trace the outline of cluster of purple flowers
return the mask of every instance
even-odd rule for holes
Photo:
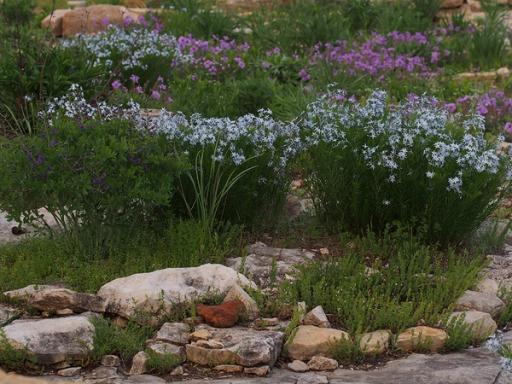
[[[146,91],[145,87],[140,82],[140,77],[134,74],[132,74],[129,79],[129,83],[128,88],[124,86],[121,80],[117,79],[111,83],[112,89],[115,91],[125,92],[129,92],[141,95],[145,95],[156,101],[160,101],[166,103],[171,104],[173,101],[170,91],[163,78],[164,77],[159,76],[153,86]]]
[[[318,44],[314,46],[310,59],[311,66],[321,63],[329,63],[332,67],[333,76],[342,71],[351,76],[365,74],[383,80],[386,74],[393,72],[397,73],[416,74],[427,77],[436,73],[436,67],[444,56],[450,55],[448,51],[442,49],[438,43],[432,43],[428,35],[421,33],[398,32],[396,31],[383,35],[375,33],[369,38],[361,42],[339,41],[335,43]]]
[[[231,73],[235,71],[244,69],[246,66],[246,60],[244,57],[250,47],[247,42],[240,44],[226,37],[222,37],[213,36],[212,41],[196,39],[191,35],[186,36],[182,36],[177,39],[178,43],[178,48],[182,54],[191,57],[191,61],[186,65],[200,70],[204,70],[211,75],[216,75],[227,72]]]

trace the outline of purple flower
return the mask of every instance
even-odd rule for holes
[[[133,73],[130,77],[130,80],[135,84],[137,84],[138,83],[140,79],[139,76],[138,76],[134,74]]]
[[[125,28],[130,26],[130,25],[134,23],[134,19],[130,16],[128,16],[124,18],[123,23],[123,24]]]
[[[305,68],[304,68],[299,71],[299,76],[301,79],[301,80],[305,82],[310,80],[311,78],[311,77]]]
[[[113,81],[111,85],[113,90],[118,90],[122,88],[122,83],[121,81],[117,79],[118,80]]]
[[[242,58],[238,57],[235,57],[234,60],[238,65],[240,69],[244,69],[245,67],[245,63]]]
[[[104,26],[108,26],[110,24],[110,20],[108,16],[106,16],[101,19],[101,24]]]
[[[477,110],[480,115],[485,116],[488,112],[488,110],[486,106],[482,105],[478,105]]]
[[[141,94],[145,93],[144,92],[143,88],[141,86],[137,86],[135,89],[136,93]]]
[[[446,110],[451,113],[452,113],[452,114],[456,112],[457,107],[455,103],[447,103],[445,106]]]
[[[505,131],[508,133],[512,134],[512,122],[506,122],[506,123],[504,127]]]
[[[160,100],[161,95],[160,94],[157,90],[153,90],[151,94],[151,98],[155,100]]]

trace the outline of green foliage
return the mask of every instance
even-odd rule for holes
[[[417,239],[406,233],[386,234],[381,241],[371,236],[353,240],[353,248],[347,247],[342,258],[331,259],[327,262],[314,262],[300,267],[295,281],[283,283],[282,291],[287,303],[291,303],[303,300],[309,305],[322,305],[326,311],[337,316],[340,326],[353,334],[359,334],[380,329],[391,329],[394,333],[417,324],[420,320],[435,326],[443,315],[451,310],[454,303],[464,291],[473,285],[483,264],[480,258],[471,259],[466,255],[457,255],[452,249],[442,253],[434,248],[420,244]]]
[[[1,148],[0,170],[3,175],[3,181],[0,187],[0,207],[9,213],[16,221],[28,223],[40,219],[37,209],[44,206],[56,220],[60,228],[76,243],[92,253],[99,252],[112,241],[129,237],[135,228],[151,221],[157,208],[168,205],[174,190],[174,179],[181,171],[182,167],[162,136],[142,134],[130,122],[116,121],[103,123],[96,121],[76,122],[61,118],[43,134],[30,137],[21,137],[4,143]]]
[[[341,364],[356,364],[360,363],[364,361],[366,357],[360,347],[360,338],[356,337],[354,341],[349,338],[342,338],[339,340],[331,343],[329,355],[331,356]]]
[[[159,269],[196,266],[211,262],[221,262],[227,254],[234,251],[238,234],[234,230],[228,231],[215,238],[205,238],[201,223],[189,221],[176,221],[171,224],[169,229],[155,227],[149,228],[142,226],[129,238],[114,246],[103,248],[101,255],[84,254],[81,249],[69,243],[65,236],[56,236],[52,239],[42,238],[27,239],[18,244],[0,245],[0,292],[23,287],[30,284],[63,283],[76,290],[94,293],[104,284],[116,278],[138,273],[155,271]]]
[[[494,0],[484,0],[482,5],[486,14],[480,25],[476,27],[475,31],[471,37],[470,44],[468,49],[470,58],[472,64],[482,69],[494,69],[503,65],[503,61],[506,55],[508,35],[507,28],[505,24],[505,18],[506,14],[504,9]]]
[[[501,312],[497,322],[500,327],[507,328],[511,324],[512,320],[512,289],[508,288],[502,288],[498,292],[499,297],[503,300],[505,304],[505,309]]]
[[[120,357],[125,365],[128,365],[135,354],[145,349],[145,342],[152,336],[153,330],[148,327],[139,325],[131,322],[124,328],[119,327],[103,317],[95,317],[91,321],[95,329],[95,333],[93,337],[93,349],[91,353],[91,358],[93,362],[99,362],[104,355],[116,355]]]
[[[170,353],[158,353],[150,349],[147,349],[146,352],[148,355],[148,359],[146,363],[147,371],[150,373],[154,373],[160,375],[166,374],[170,372],[174,368],[179,365],[183,361],[180,357],[174,354]]]
[[[471,325],[466,324],[464,321],[465,315],[461,315],[453,318],[444,322],[446,331],[448,335],[448,338],[444,346],[444,351],[454,351],[468,348],[470,346],[475,342],[479,342],[479,340],[474,340],[473,333],[471,329]]]

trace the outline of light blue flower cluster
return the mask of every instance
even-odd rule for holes
[[[308,145],[315,145],[322,141],[341,149],[349,149],[360,155],[369,169],[386,169],[389,173],[388,181],[392,183],[396,182],[398,172],[411,155],[416,155],[420,151],[429,168],[424,177],[432,180],[446,164],[456,164],[456,169],[446,181],[448,190],[462,194],[463,186],[463,176],[472,172],[495,174],[499,171],[502,159],[496,146],[491,145],[484,139],[485,125],[484,118],[478,114],[467,116],[459,114],[451,115],[431,97],[415,97],[396,105],[390,105],[387,93],[379,90],[373,92],[365,102],[361,103],[352,98],[347,98],[342,91],[331,90],[309,106],[299,122],[304,130]],[[364,144],[355,144],[351,138],[361,134],[365,137]]]
[[[126,70],[135,69],[147,69],[146,59],[155,57],[169,59],[169,66],[172,63],[177,64],[191,61],[191,56],[181,52],[178,46],[178,42],[175,36],[144,28],[139,28],[125,29],[112,25],[105,30],[93,35],[80,35],[71,39],[63,40],[62,46],[68,48],[80,48],[84,49],[91,54],[93,66],[103,65],[111,67],[118,63]]]

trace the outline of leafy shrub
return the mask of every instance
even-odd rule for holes
[[[40,219],[37,209],[44,207],[48,210],[62,230],[91,251],[99,250],[116,239],[127,238],[135,227],[139,228],[150,221],[156,208],[168,205],[174,189],[174,183],[182,168],[178,159],[172,154],[165,138],[161,135],[148,135],[136,129],[133,123],[125,121],[74,120],[65,117],[54,120],[45,132],[33,137],[20,137],[2,144],[0,165],[3,181],[0,187],[0,207],[19,223],[31,222]]]
[[[305,136],[310,145],[307,176],[321,215],[333,227],[339,226],[358,234],[369,229],[379,232],[394,221],[421,227],[427,239],[442,242],[459,241],[472,233],[491,212],[499,201],[500,191],[506,192],[509,184],[506,180],[509,164],[506,156],[500,156],[495,146],[484,139],[485,126],[483,116],[453,116],[449,120],[447,110],[432,105],[437,101],[427,98],[412,98],[398,105],[390,106],[385,92],[376,91],[363,103],[346,99],[345,93],[331,92],[309,106],[302,121]]]
[[[281,288],[283,297],[288,304],[304,300],[309,306],[322,305],[326,312],[336,315],[336,324],[356,335],[380,329],[390,329],[396,333],[421,321],[434,327],[447,314],[451,312],[453,305],[463,292],[474,284],[483,265],[482,258],[469,259],[456,254],[452,249],[443,254],[429,246],[421,245],[415,237],[405,232],[391,234],[386,233],[380,241],[373,236],[351,240],[351,245],[343,248],[343,257],[332,259],[328,261],[317,261],[300,267],[294,282],[285,282]]]

